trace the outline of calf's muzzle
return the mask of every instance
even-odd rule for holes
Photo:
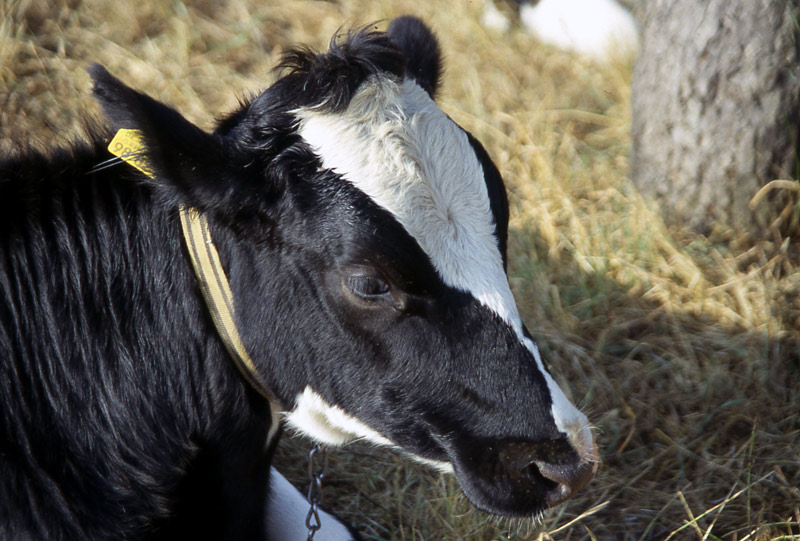
[[[533,442],[527,441],[508,440],[497,443],[484,443],[465,446],[454,463],[456,474],[467,495],[475,505],[490,512],[514,516],[525,516],[538,513],[563,502],[582,489],[593,478],[598,466],[596,456],[580,456],[566,437]]]

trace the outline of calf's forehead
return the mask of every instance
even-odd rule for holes
[[[468,292],[521,333],[521,323],[506,279],[483,168],[464,131],[443,113],[428,95],[412,80],[397,81],[387,78],[373,77],[364,83],[343,112],[332,113],[310,108],[295,111],[299,121],[299,133],[319,157],[323,167],[335,171],[393,216],[419,244],[446,285]]]

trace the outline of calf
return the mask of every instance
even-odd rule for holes
[[[505,515],[531,516],[565,500],[590,481],[598,462],[588,420],[570,404],[548,371],[517,310],[505,274],[508,206],[501,177],[480,143],[446,116],[433,101],[441,72],[439,47],[429,30],[416,18],[395,19],[387,33],[361,30],[334,41],[325,55],[302,49],[286,54],[281,79],[205,133],[167,106],[129,88],[98,65],[91,68],[95,92],[110,125],[72,148],[19,155],[0,164],[0,538],[72,539],[185,537],[265,538],[283,525],[274,510],[296,504],[283,479],[269,472],[281,420],[321,442],[337,445],[359,438],[395,448],[455,476],[468,499],[481,509]],[[229,284],[235,328],[250,367],[241,374],[210,314],[180,231],[186,207],[205,220]],[[115,162],[105,147],[113,134],[122,128],[139,130],[148,174]]]

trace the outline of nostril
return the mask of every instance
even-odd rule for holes
[[[591,480],[596,469],[596,462],[583,460],[575,451],[567,438],[531,442],[523,441],[507,441],[493,448],[496,454],[498,468],[493,472],[501,473],[503,478],[508,484],[508,492],[520,498],[535,501],[541,508],[552,507],[561,503],[573,496]],[[487,464],[492,463],[486,459]]]
[[[555,490],[559,485],[559,483],[543,475],[536,463],[531,463],[523,469],[523,473],[529,480],[542,486],[549,492]]]
[[[543,478],[549,481],[550,485],[547,495],[548,504],[552,506],[562,502],[566,500],[585,486],[590,481],[594,474],[594,469],[593,465],[589,463],[576,464],[567,464],[559,465],[535,462],[537,469]]]

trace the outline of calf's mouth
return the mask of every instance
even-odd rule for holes
[[[508,516],[523,517],[539,514],[546,509],[562,503],[580,491],[593,477],[600,465],[594,448],[585,456],[579,455],[567,437],[540,441],[508,440],[497,442],[466,440],[457,443],[450,439],[439,442],[446,450],[451,459],[456,477],[467,498],[477,507],[485,511]]]

